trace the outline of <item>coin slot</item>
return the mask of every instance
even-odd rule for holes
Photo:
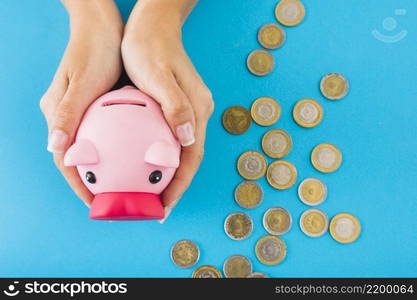
[[[120,99],[116,100],[112,100],[104,101],[102,104],[103,107],[111,106],[116,105],[133,105],[137,106],[146,107],[146,103],[142,101],[136,100],[127,100]]]

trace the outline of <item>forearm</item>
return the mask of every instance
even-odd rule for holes
[[[108,30],[109,34],[113,33],[122,35],[123,25],[118,8],[117,7],[113,0],[61,0],[69,15],[70,19],[71,31],[84,30],[92,29],[97,25]]]
[[[140,23],[141,19],[145,18],[149,21],[150,20],[154,20],[160,23],[161,26],[167,25],[181,27],[187,17],[194,7],[198,0],[139,0],[135,6],[130,16],[129,20],[131,20],[135,23]]]

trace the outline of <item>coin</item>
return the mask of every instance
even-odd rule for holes
[[[171,260],[178,266],[183,268],[187,268],[191,267],[196,264],[200,256],[200,252],[198,246],[193,242],[189,240],[179,240],[171,249]]]
[[[246,132],[249,128],[251,124],[251,118],[250,113],[245,107],[239,106],[232,106],[225,110],[223,114],[222,119],[223,126],[229,133],[237,135]]]
[[[260,178],[265,175],[267,163],[265,157],[260,153],[256,151],[248,151],[241,154],[237,162],[237,169],[240,175],[244,178],[248,180],[256,180]]]
[[[250,273],[247,277],[246,275],[246,278],[269,278],[266,274],[259,272],[254,272]]]
[[[329,73],[322,78],[320,84],[320,89],[323,96],[331,100],[338,100],[342,98],[348,93],[349,89],[349,84],[346,78],[342,75],[338,73]]]
[[[248,55],[247,60],[247,66],[250,72],[255,75],[259,76],[263,76],[269,74],[273,69],[275,65],[274,58],[268,51],[264,50],[254,50]]]
[[[275,188],[281,190],[290,188],[295,183],[297,176],[297,172],[295,167],[290,163],[281,159],[270,164],[267,171],[267,180],[270,185]]]
[[[237,204],[243,208],[250,209],[257,207],[261,203],[263,199],[263,192],[261,186],[255,182],[250,181],[246,181],[239,184],[236,188],[234,193],[234,197]]]
[[[292,147],[292,139],[286,131],[279,129],[272,129],[267,132],[264,135],[261,142],[263,151],[271,158],[281,158],[287,155],[291,151]]]
[[[253,224],[251,218],[247,214],[240,212],[236,212],[227,216],[224,223],[224,228],[225,232],[231,239],[238,240],[242,240],[248,237],[252,233],[253,229]]]
[[[296,123],[301,126],[307,128],[311,128],[317,126],[321,121],[323,117],[323,109],[319,103],[315,100],[306,98],[301,100],[297,102],[293,109],[293,117]]]
[[[253,120],[259,125],[264,126],[268,126],[272,125],[278,121],[280,117],[281,113],[281,107],[277,101],[270,97],[261,97],[256,99],[253,103],[251,107],[251,115]]]
[[[286,246],[282,239],[276,236],[266,235],[258,240],[255,247],[255,253],[259,261],[266,265],[276,265],[280,263],[284,259],[286,255]]]
[[[258,34],[258,40],[261,45],[265,48],[270,49],[276,49],[280,47],[281,47],[284,42],[286,37],[285,32],[280,26],[274,23],[269,23],[264,25],[259,29]]]
[[[288,211],[281,207],[272,207],[265,212],[263,218],[263,225],[265,229],[269,233],[273,235],[282,235],[288,232],[292,224],[292,220],[291,216]]]
[[[318,144],[312,151],[311,156],[311,161],[313,166],[319,171],[325,173],[329,173],[333,172],[337,170],[341,164],[342,160],[342,155],[339,149],[335,146],[329,143]]]
[[[311,206],[315,206],[321,204],[326,199],[327,195],[327,190],[326,186],[323,182],[316,178],[307,178],[301,182],[298,188],[298,195],[300,200],[304,203]]]
[[[305,9],[303,4],[298,0],[282,0],[276,5],[275,12],[275,16],[278,21],[282,24],[286,26],[293,26],[297,25],[303,21],[305,14]]]
[[[359,237],[361,230],[361,226],[357,218],[351,214],[345,213],[340,213],[332,218],[330,225],[330,233],[333,238],[337,241],[341,243],[350,243],[354,241]]]
[[[300,220],[300,227],[303,232],[307,235],[311,237],[318,237],[323,235],[327,231],[328,227],[328,218],[326,214],[320,210],[316,209],[308,209],[301,215]]]
[[[192,274],[192,278],[222,278],[222,276],[219,270],[213,266],[209,265],[205,265],[198,267]]]
[[[252,271],[252,265],[248,258],[245,257],[241,255],[236,255],[229,257],[224,263],[223,268],[223,272],[225,276],[225,277],[232,278],[244,278],[249,275]]]

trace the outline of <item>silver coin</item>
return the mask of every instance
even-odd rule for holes
[[[247,277],[251,272],[252,274],[252,264],[249,260],[249,259],[244,256],[240,255],[234,255],[226,259],[226,260],[223,265],[223,272],[226,278],[243,278]]]
[[[307,235],[311,237],[319,237],[326,233],[328,229],[328,223],[329,223],[327,215],[322,211],[318,209],[308,209],[301,215],[300,220],[300,227],[303,232]]]
[[[288,232],[292,225],[292,218],[288,211],[281,207],[272,207],[265,212],[263,216],[263,226],[267,232],[273,235],[282,235]]]
[[[224,223],[224,230],[227,236],[234,240],[241,240],[245,239],[252,233],[253,229],[253,223],[251,218],[246,214],[242,212],[235,212],[227,216]]]

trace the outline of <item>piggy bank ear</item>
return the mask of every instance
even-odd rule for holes
[[[179,165],[179,149],[173,145],[167,142],[163,141],[157,141],[150,145],[145,154],[145,158],[144,158],[147,163],[153,164],[159,166],[177,168]]]
[[[95,164],[99,162],[99,159],[97,151],[93,143],[88,140],[84,139],[80,139],[75,142],[67,151],[64,157],[64,165],[69,166],[84,165]]]

